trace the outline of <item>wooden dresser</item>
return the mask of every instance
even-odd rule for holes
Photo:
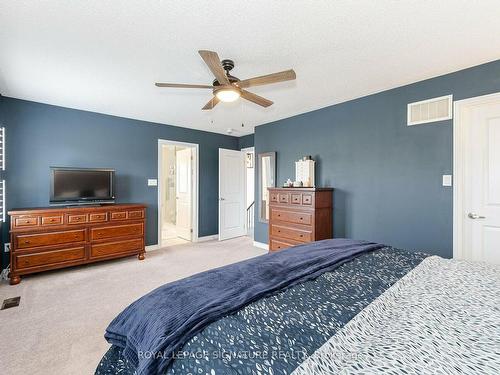
[[[114,205],[42,208],[14,210],[7,212],[10,216],[11,260],[10,284],[19,284],[22,275],[49,270],[133,255],[138,255],[139,260],[143,260],[145,252],[145,212],[146,206],[141,204],[112,204]]]
[[[269,230],[269,251],[278,251],[295,245],[319,240],[328,239],[333,237],[333,220],[332,216],[333,198],[333,188],[269,188],[270,201]]]

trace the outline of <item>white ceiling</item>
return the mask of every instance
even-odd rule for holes
[[[216,1],[195,0],[157,1],[130,0],[54,1],[0,0],[0,93],[5,96],[156,122],[223,133],[233,127],[237,136],[252,133],[254,126],[500,58],[500,0],[410,0],[404,1],[374,0]],[[199,49],[216,50],[221,58],[231,58],[237,63],[232,73],[242,79],[292,68],[297,72],[297,81],[253,88],[249,90],[275,101],[274,105],[266,109],[249,102],[221,103],[212,112],[200,109],[212,96],[209,90],[155,88],[154,81],[210,84],[214,78],[197,53]]]

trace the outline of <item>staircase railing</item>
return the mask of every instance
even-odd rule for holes
[[[254,211],[255,201],[254,201],[247,207],[246,212],[246,223],[247,231],[249,232],[253,229],[254,225]]]

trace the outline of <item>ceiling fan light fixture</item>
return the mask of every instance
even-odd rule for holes
[[[241,94],[239,90],[232,88],[222,88],[224,89],[220,89],[215,92],[215,96],[222,102],[233,102],[237,100],[240,96]]]

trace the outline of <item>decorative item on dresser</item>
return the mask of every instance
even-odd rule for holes
[[[269,237],[269,251],[278,251],[295,245],[319,240],[328,239],[333,237],[333,220],[332,216],[333,198],[333,188],[269,188],[270,202]]]
[[[8,212],[11,218],[10,230],[11,242],[11,264],[10,281],[11,285],[18,284],[21,280],[22,275],[133,255],[138,255],[138,260],[143,260],[145,252],[145,212],[146,206],[142,204],[110,204],[112,205],[92,206],[58,207],[13,210]]]

